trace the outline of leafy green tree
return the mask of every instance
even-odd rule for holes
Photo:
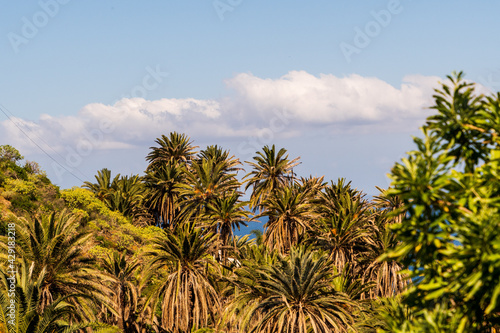
[[[7,161],[11,162],[16,163],[24,158],[17,149],[9,145],[3,145],[1,146],[0,147],[0,161]]]
[[[46,175],[44,171],[43,171],[41,167],[37,162],[33,161],[26,161],[24,166],[23,167],[29,174],[33,175],[37,175],[42,177],[47,181]]]
[[[484,107],[484,96],[475,94],[474,89],[474,83],[464,81],[464,74],[461,72],[448,77],[451,85],[442,84],[442,90],[437,90],[434,96],[435,100],[435,105],[430,108],[438,111],[435,115],[428,117],[425,128],[431,131],[445,143],[449,143],[449,148],[448,156],[454,157],[454,162],[457,163],[461,161],[465,162],[465,172],[472,172],[478,162],[487,158],[489,149],[488,145],[486,144],[487,138],[479,123],[484,122],[479,119],[485,115],[481,112]]]
[[[408,269],[413,282],[403,298],[404,303],[412,312],[412,319],[409,323],[412,331],[420,332],[431,326],[441,332],[489,332],[500,327],[500,304],[497,299],[500,294],[500,262],[497,257],[500,252],[499,204],[500,184],[499,170],[500,152],[498,139],[500,112],[499,106],[500,94],[486,98],[476,93],[473,84],[464,82],[462,72],[448,78],[452,86],[444,84],[435,96],[437,115],[430,117],[423,129],[424,138],[415,138],[416,149],[393,167],[391,174],[393,188],[388,192],[401,198],[403,205],[399,211],[405,213],[402,223],[393,225],[401,244],[386,254],[386,258],[396,259]]]
[[[28,177],[27,170],[24,168],[18,165],[18,162],[24,158],[17,149],[9,145],[2,145],[0,148],[0,186],[3,183],[5,178],[12,178],[21,179],[27,181]]]

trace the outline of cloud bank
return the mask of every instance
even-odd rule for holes
[[[240,74],[227,81],[228,86],[236,91],[236,101],[243,104],[242,106],[248,110],[247,114],[257,114],[264,120],[271,109],[284,109],[289,111],[297,121],[302,123],[322,125],[343,123],[352,124],[359,122],[375,122],[387,121],[396,118],[400,119],[421,118],[422,114],[422,109],[430,103],[433,89],[439,79],[438,77],[427,77],[416,75],[405,77],[400,88],[396,88],[379,79],[352,75],[341,78],[331,75],[322,74],[318,77],[303,71],[293,71],[276,80],[259,78],[249,74]]]
[[[324,130],[333,126],[338,130],[347,130],[363,126],[371,131],[404,130],[414,131],[430,113],[424,109],[431,104],[433,90],[440,78],[427,76],[413,75],[404,77],[400,87],[394,87],[380,79],[355,75],[339,77],[330,74],[312,75],[304,71],[292,71],[277,79],[260,78],[248,73],[241,73],[226,81],[228,94],[219,100],[181,99],[167,98],[151,101],[140,98],[124,98],[111,105],[96,103],[85,105],[76,115],[55,117],[43,113],[36,122],[15,118],[0,122],[0,141],[16,146],[23,151],[37,151],[33,141],[43,146],[49,146],[53,150],[62,152],[72,149],[84,150],[86,145],[92,145],[92,149],[123,149],[152,145],[156,137],[173,131],[184,132],[194,138],[206,137],[243,139],[268,133],[281,137],[298,136],[310,130]]]

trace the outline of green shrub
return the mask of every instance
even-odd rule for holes
[[[70,208],[74,209],[78,209],[86,211],[91,217],[93,212],[109,218],[115,220],[121,224],[128,223],[128,219],[124,217],[121,213],[112,211],[104,205],[105,204],[95,197],[95,196],[91,191],[81,188],[74,187],[74,188],[67,190],[61,191],[61,196],[65,201]]]
[[[38,190],[36,185],[32,182],[19,179],[13,179],[9,178],[4,180],[4,187],[6,191],[15,193],[25,197],[29,200],[36,200],[38,196]]]
[[[10,200],[11,203],[14,210],[23,211],[30,213],[32,213],[36,211],[38,206],[32,201],[28,198],[24,196],[20,195],[14,195]]]
[[[23,159],[24,158],[17,149],[9,145],[4,145],[0,146],[0,160],[2,161],[6,161],[15,163]]]
[[[104,247],[100,245],[95,245],[97,246],[93,246],[88,252],[89,255],[94,258],[97,259],[103,260],[108,258],[108,256],[113,254],[114,250]]]
[[[25,169],[19,166],[13,162],[8,161],[5,163],[6,169],[5,167],[7,175],[13,178],[16,178],[27,181],[28,179],[28,174]]]

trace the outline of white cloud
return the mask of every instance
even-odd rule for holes
[[[72,149],[122,149],[152,145],[156,137],[173,131],[184,132],[194,138],[206,137],[215,138],[219,137],[242,138],[267,136],[268,140],[278,137],[300,136],[306,129],[333,126],[346,130],[359,125],[368,126],[373,131],[406,125],[410,122],[414,125],[412,130],[419,126],[427,114],[423,109],[431,104],[432,89],[440,78],[416,75],[404,77],[400,87],[394,87],[380,79],[354,75],[339,77],[329,74],[322,74],[318,77],[303,71],[292,71],[278,79],[264,79],[244,72],[226,81],[227,86],[233,93],[219,100],[177,99],[164,99],[149,101],[142,98],[122,99],[111,105],[96,103],[86,105],[76,115],[54,117],[43,113],[36,123],[13,117],[13,121],[42,146],[62,152]],[[0,140],[14,145],[23,151],[35,151],[36,147],[10,120],[0,122]],[[415,126],[415,120],[421,121]]]
[[[278,79],[262,79],[246,73],[239,74],[226,82],[229,88],[234,89],[237,97],[246,108],[253,110],[262,118],[267,118],[270,109],[287,109],[298,122],[316,124],[329,124],[360,121],[365,122],[385,121],[395,119],[421,117],[423,108],[431,104],[432,89],[437,83],[438,77],[427,77],[416,75],[404,77],[401,87],[396,88],[385,82],[376,78],[363,77],[355,74],[342,78],[329,74],[322,74],[318,77],[303,71],[293,71]]]
[[[86,105],[74,116],[53,117],[47,114],[42,114],[37,122],[33,122],[13,117],[0,123],[0,140],[14,144],[20,148],[31,150],[36,147],[26,135],[39,144],[61,152],[68,146],[74,147],[80,144],[94,143],[92,149],[120,149],[129,148],[144,141],[153,142],[155,137],[170,131],[184,131],[189,132],[190,127],[199,123],[215,123],[214,120],[220,118],[219,102],[211,100],[181,99],[163,99],[155,101],[148,101],[141,98],[121,99],[113,105],[94,103]]]
[[[239,74],[226,81],[228,92],[226,96],[218,100],[182,99],[167,98],[151,101],[140,98],[124,98],[111,105],[96,103],[86,105],[75,114],[62,116],[41,115],[36,122],[15,118],[0,122],[0,144],[10,144],[18,148],[27,159],[45,162],[43,166],[48,172],[51,179],[64,186],[81,185],[81,179],[71,174],[90,180],[87,175],[95,174],[95,170],[106,167],[124,174],[141,172],[145,166],[144,157],[156,138],[173,131],[186,133],[199,145],[219,143],[243,160],[250,160],[262,146],[276,143],[294,151],[295,156],[303,155],[310,156],[322,155],[323,162],[311,161],[325,166],[324,174],[340,172],[338,168],[331,169],[331,156],[317,152],[325,147],[337,158],[351,158],[352,147],[365,154],[361,148],[389,135],[392,141],[384,144],[384,154],[390,157],[390,145],[399,146],[400,142],[410,142],[408,132],[414,133],[431,111],[423,109],[432,104],[433,89],[440,78],[416,75],[404,77],[400,86],[395,87],[380,79],[353,75],[342,77],[326,74],[315,76],[303,71],[293,71],[277,79],[260,78],[248,73]],[[51,155],[47,158],[25,134]]]

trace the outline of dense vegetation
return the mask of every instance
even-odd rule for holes
[[[82,187],[63,190],[52,184],[35,162],[25,162],[15,147],[0,146],[0,332],[387,332],[492,332],[500,327],[500,230],[499,226],[500,96],[482,96],[457,73],[435,94],[435,115],[428,118],[421,138],[415,138],[416,149],[391,169],[392,186],[370,200],[343,178],[328,182],[321,177],[300,177],[292,171],[299,159],[288,157],[287,150],[265,145],[250,162],[243,162],[219,146],[196,147],[186,134],[172,133],[158,138],[146,158],[149,164],[143,175],[119,176],[104,168],[96,173],[95,183],[85,182]],[[257,230],[244,237],[235,236],[234,230],[255,219],[267,219],[263,233]],[[12,267],[18,271],[12,279]]]

